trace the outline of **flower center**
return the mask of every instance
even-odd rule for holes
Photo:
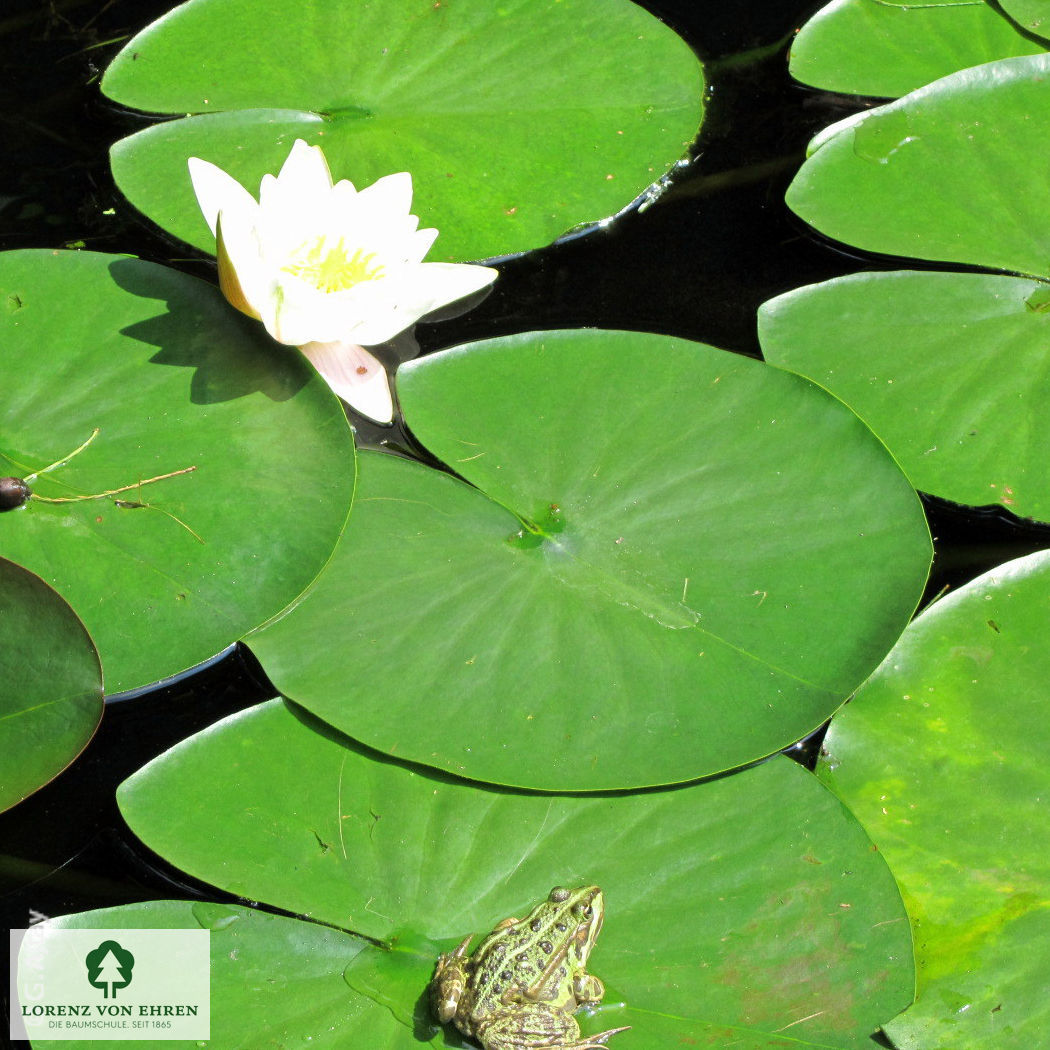
[[[343,291],[363,282],[381,278],[386,270],[381,264],[374,262],[377,253],[366,253],[359,248],[351,255],[342,236],[334,246],[329,246],[327,237],[323,236],[304,242],[292,253],[282,270],[306,281],[325,293]]]

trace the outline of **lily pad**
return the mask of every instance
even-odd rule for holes
[[[833,0],[803,26],[791,47],[790,72],[798,81],[827,90],[871,96],[897,97],[956,71],[1004,58],[1043,53],[1047,47],[1028,38],[986,0],[939,0],[933,3],[913,2],[899,3],[888,0]]]
[[[263,174],[277,171],[296,137],[323,147],[334,175],[363,186],[390,172],[411,171],[421,223],[443,231],[431,258],[456,260],[496,256],[542,246],[579,223],[594,222],[620,210],[672,167],[688,150],[702,117],[703,76],[699,62],[685,43],[649,13],[627,0],[487,0],[390,0],[369,4],[329,0],[189,0],[133,38],[112,63],[101,84],[106,95],[127,106],[182,116],[117,142],[112,154],[114,176],[123,193],[150,218],[186,241],[211,251],[214,242],[199,213],[185,169],[189,155],[215,162],[247,186],[257,186]]]
[[[577,331],[531,334],[477,343],[423,359],[400,371],[398,387],[406,419],[422,442],[472,484],[388,455],[362,455],[362,478],[352,521],[327,571],[293,612],[247,639],[278,689],[334,726],[379,750],[480,780],[540,788],[593,790],[677,782],[732,768],[786,746],[819,725],[881,660],[909,619],[929,568],[929,537],[915,494],[882,446],[849,410],[805,380],[710,347],[650,334]]]
[[[36,498],[0,517],[0,554],[28,568],[56,587],[83,619],[100,653],[110,693],[140,687],[186,669],[214,655],[294,599],[326,563],[346,518],[354,481],[352,436],[338,402],[297,352],[276,345],[203,282],[137,259],[88,253],[25,251],[0,255],[0,359],[8,393],[0,455],[0,474],[29,478],[57,461],[69,460],[29,482]]]
[[[819,773],[868,828],[902,887],[914,930],[919,976],[918,1003],[887,1027],[895,1045],[904,1050],[1024,1050],[1042,1043],[1050,1018],[1045,976],[1050,968],[1050,913],[1046,906],[1050,869],[1050,832],[1041,815],[1050,791],[1045,755],[1050,742],[1050,652],[1044,642],[1050,607],[1050,552],[1040,552],[998,567],[932,606],[910,626],[891,655],[832,724]]]
[[[802,768],[782,757],[734,776],[689,788],[616,797],[523,795],[437,778],[366,756],[277,701],[234,715],[172,749],[127,780],[117,792],[122,812],[137,835],[178,867],[229,891],[375,939],[377,946],[354,958],[345,975],[350,987],[385,1004],[402,1026],[386,1046],[405,1046],[434,1034],[434,1025],[416,1035],[417,1006],[438,955],[472,932],[485,933],[505,916],[523,914],[557,885],[599,884],[606,894],[605,924],[588,967],[608,984],[607,1000],[588,1022],[591,1032],[632,1022],[632,1031],[614,1038],[613,1047],[665,1047],[668,1031],[708,1042],[729,1028],[745,1029],[740,1046],[759,1046],[781,1028],[803,1044],[864,1048],[874,1027],[911,1001],[913,973],[906,918],[892,878],[851,815]]]
[[[308,1045],[334,1049],[355,1043],[385,1046],[396,1025],[389,1013],[364,997],[352,995],[341,975],[343,968],[364,946],[361,941],[331,928],[233,905],[183,901],[152,901],[58,917],[35,929],[209,929],[211,951],[210,1044],[217,1047]],[[125,1050],[157,1048],[157,1039],[127,1040],[91,1040],[97,1050],[109,1047]],[[34,1048],[84,1047],[83,1041],[33,1039]],[[169,1041],[173,1050],[195,1047],[193,1042]],[[27,952],[23,952],[23,965],[27,965]]]
[[[1045,0],[1002,0],[1002,8],[1011,18],[1015,20],[1022,30],[1044,39],[1050,38],[1050,4]]]
[[[35,575],[0,558],[0,694],[0,811],[9,808],[48,782],[75,759],[90,740],[100,720],[103,708],[101,670],[97,653],[82,623],[62,598]]]
[[[926,259],[972,264],[1042,277],[1050,276],[1050,225],[1044,207],[1050,191],[1044,166],[1031,161],[1041,155],[1050,136],[1050,55],[1010,59],[954,74],[895,101],[825,132],[787,191],[787,203],[801,217],[827,235],[867,250]]]
[[[1004,58],[1043,53],[1046,48],[1028,38],[985,0],[942,0],[936,3],[895,3],[888,0],[833,0],[802,27],[791,48],[790,71],[797,80],[823,89],[870,96],[897,97],[956,71]]]
[[[758,329],[767,361],[811,378],[850,405],[886,443],[917,488],[966,505],[999,503],[1020,515],[1050,520],[1050,499],[1046,455],[1050,442],[1050,415],[1045,383],[1047,342],[1050,335],[1050,286],[1043,282],[998,275],[907,272],[864,273],[791,291],[761,306]]]

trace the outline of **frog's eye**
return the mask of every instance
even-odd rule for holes
[[[569,899],[570,893],[568,889],[561,887],[554,887],[549,894],[549,900],[554,903],[562,903]]]

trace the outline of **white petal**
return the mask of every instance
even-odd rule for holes
[[[329,331],[337,331],[342,339],[350,339],[365,346],[373,346],[386,342],[432,311],[484,288],[498,276],[498,270],[475,265],[434,263],[403,266],[381,279],[360,284],[344,292],[329,294],[323,307],[313,314],[313,321]]]
[[[299,138],[277,176],[266,174],[260,184],[259,225],[264,252],[272,258],[287,254],[308,239],[315,237],[332,226],[332,183],[327,164],[319,147],[311,147]]]
[[[305,242],[315,239],[331,226],[326,194],[316,193],[306,197],[281,191],[268,196],[265,204],[261,204],[259,222],[260,239],[265,255],[274,261],[274,265],[282,265],[289,254],[295,251]]]
[[[371,185],[361,190],[358,195],[359,200],[373,215],[382,214],[388,222],[395,217],[408,213],[411,207],[412,195],[412,180],[409,172],[401,172],[382,177]]]
[[[415,233],[411,250],[406,261],[413,262],[422,262],[438,236],[439,231],[435,228],[424,228]]]
[[[421,308],[421,315],[444,305],[457,301],[490,285],[500,275],[496,268],[472,264],[440,263],[423,263],[413,268],[419,276],[420,295],[416,302],[417,308]]]
[[[347,342],[318,343],[314,341],[299,348],[311,362],[333,391],[359,413],[380,423],[390,423],[393,417],[393,401],[386,372],[381,363],[363,347]]]
[[[278,271],[274,276],[272,311],[260,310],[264,324],[272,337],[279,342],[289,345],[300,346],[314,342],[328,342],[341,336],[343,332],[327,323],[329,294],[322,292],[292,275]]]
[[[354,208],[358,192],[351,181],[343,179],[337,182],[333,187],[329,200],[334,216],[340,217],[350,209]]]
[[[410,215],[397,222],[388,222],[384,224],[362,224],[358,226],[358,233],[368,246],[386,266],[403,266],[422,262],[439,234],[436,229],[417,230],[418,218]]]
[[[276,179],[280,185],[303,195],[319,192],[326,192],[332,189],[332,179],[327,162],[320,147],[308,145],[303,139],[296,139]]]
[[[225,265],[220,259],[220,287],[223,267],[228,265],[253,316],[263,320],[273,312],[273,278],[261,255],[257,228],[236,211],[228,213],[224,210],[220,214],[217,226],[217,239],[221,233],[222,249],[226,257]],[[238,309],[242,309],[241,305],[234,302]]]
[[[365,345],[373,345],[388,339],[430,312],[473,294],[491,284],[498,276],[498,269],[470,264],[436,263],[422,263],[417,265],[404,267],[384,291],[389,296],[396,314],[390,321],[397,329],[382,338],[375,338],[372,333],[358,332],[358,339]]]
[[[249,192],[235,179],[216,165],[196,157],[190,157],[187,162],[193,188],[202,212],[214,236],[217,218],[220,211],[251,217],[257,214],[258,204]]]
[[[352,195],[337,193],[338,185],[329,198],[327,218],[334,239],[342,239],[353,250],[359,249],[365,254],[374,254],[387,265],[421,261],[425,251],[420,254],[417,240],[419,219],[407,211],[407,198],[404,209],[390,211],[384,204],[399,189],[396,175],[391,190],[377,197],[370,192],[386,180],[381,180],[373,186]],[[401,186],[410,192],[410,183],[406,179]],[[423,248],[428,249],[431,242],[427,241]]]

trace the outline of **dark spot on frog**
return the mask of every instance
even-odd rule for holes
[[[489,978],[489,974],[485,972],[478,973],[477,979],[478,983],[483,985],[487,983]]]
[[[535,919],[530,923],[530,927],[533,932],[537,932],[541,929],[542,923],[540,919]]]
[[[556,924],[556,929],[560,932],[565,932],[567,928],[566,924],[560,922]]]
[[[492,950],[495,958],[500,959],[506,954],[506,945],[501,943],[494,945]]]
[[[546,954],[550,954],[553,950],[553,946],[551,942],[545,940],[539,941],[539,946]]]
[[[507,981],[511,980],[512,974],[510,970],[502,970],[499,976],[502,980]]]
[[[524,962],[527,958],[527,954],[524,952],[520,952],[516,957],[517,962]]]

